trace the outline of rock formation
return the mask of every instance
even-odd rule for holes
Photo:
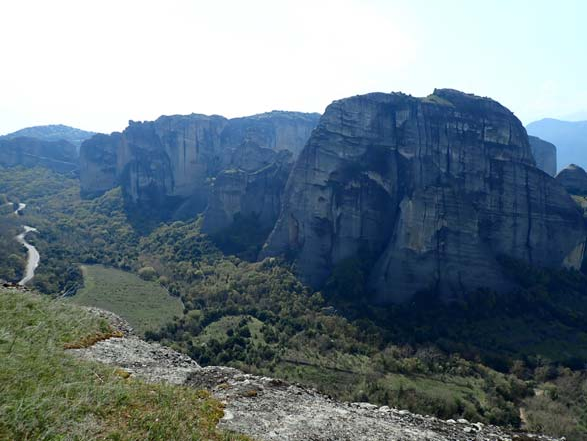
[[[569,194],[581,196],[587,196],[587,174],[584,169],[577,165],[571,164],[557,174],[556,179],[568,192]]]
[[[10,167],[19,165],[27,167],[43,166],[59,172],[70,172],[78,168],[76,147],[72,144],[66,141],[44,141],[36,138],[24,137],[19,137],[15,138],[0,138],[0,165]]]
[[[81,196],[89,198],[98,196],[109,190],[117,185],[118,147],[121,142],[121,133],[113,133],[109,135],[98,134],[85,142],[85,147],[80,156],[80,182]]]
[[[210,231],[229,224],[236,213],[245,209],[260,210],[263,217],[274,221],[279,208],[281,191],[285,183],[291,162],[301,150],[318,120],[319,115],[290,112],[272,112],[249,117],[230,119],[219,116],[192,115],[182,116],[164,116],[152,122],[131,122],[124,132],[105,136],[98,135],[84,143],[81,150],[81,191],[84,196],[92,197],[120,184],[129,200],[137,204],[180,213],[191,216],[202,211],[207,206],[210,193],[213,192],[212,203],[208,210],[213,220],[204,225]]]
[[[285,152],[276,156],[271,163],[255,171],[247,171],[240,169],[230,169],[220,172],[215,178],[209,203],[206,210],[202,227],[203,231],[211,233],[217,231],[230,225],[237,214],[248,216],[255,215],[259,221],[261,226],[271,228],[278,217],[281,204],[281,196],[291,169],[291,153]]]
[[[404,302],[419,290],[433,289],[446,300],[462,295],[467,290],[485,287],[503,290],[511,286],[497,260],[501,254],[538,265],[581,267],[586,232],[581,213],[566,192],[555,180],[536,168],[525,129],[511,112],[493,100],[444,89],[426,98],[416,98],[399,93],[390,94],[376,93],[335,101],[327,109],[295,164],[287,184],[280,216],[260,256],[285,255],[294,256],[297,273],[316,288],[325,281],[337,263],[360,253],[374,257],[368,280],[379,302]]]
[[[534,136],[529,136],[529,140],[531,149],[536,162],[536,166],[550,175],[555,177],[557,170],[557,151],[555,145],[552,144]]]
[[[281,205],[281,196],[294,160],[302,149],[319,119],[319,115],[290,112],[274,112],[243,118],[230,119],[222,135],[222,144],[225,160],[223,164],[224,170],[215,179],[210,200],[204,216],[203,231],[212,233],[230,225],[237,212],[244,215],[256,215],[262,227],[271,228],[277,219]]]

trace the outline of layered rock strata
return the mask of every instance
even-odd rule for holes
[[[535,265],[581,267],[586,233],[581,213],[561,185],[536,167],[525,129],[510,111],[493,100],[444,89],[426,98],[416,98],[399,93],[375,93],[336,101],[329,106],[299,157],[289,178],[279,219],[260,256],[294,255],[296,271],[307,282],[316,287],[321,286],[338,263],[357,254],[372,256],[373,264],[367,279],[379,303],[405,302],[420,290],[434,290],[444,299],[449,300],[482,286],[506,291],[511,286],[498,261],[503,254]]]
[[[81,190],[83,196],[92,197],[120,184],[131,202],[164,210],[178,210],[191,216],[204,210],[213,191],[214,196],[209,210],[213,219],[204,226],[211,231],[227,225],[236,213],[252,205],[273,222],[279,209],[279,198],[292,161],[301,150],[318,120],[319,115],[277,111],[249,117],[229,119],[219,116],[192,115],[182,116],[164,116],[152,122],[131,122],[123,132],[105,136],[96,136],[83,144],[81,150]]]

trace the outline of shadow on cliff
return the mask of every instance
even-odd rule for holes
[[[271,231],[271,227],[263,225],[258,214],[245,215],[238,212],[234,217],[232,224],[225,228],[211,235],[210,237],[214,244],[226,255],[234,255],[244,260],[251,262],[256,261],[260,251]]]
[[[450,302],[442,301],[434,287],[418,292],[409,302],[384,306],[373,305],[374,294],[367,290],[365,269],[370,266],[359,258],[348,259],[337,266],[323,289],[329,307],[355,324],[362,332],[386,343],[403,344],[415,346],[432,344],[449,353],[458,353],[470,360],[479,361],[501,372],[509,372],[514,359],[522,360],[529,366],[538,366],[544,359],[574,369],[584,369],[587,364],[587,350],[581,342],[587,337],[587,275],[575,270],[538,268],[518,260],[502,256],[498,259],[507,276],[516,282],[517,288],[507,292],[499,292],[489,289],[478,289],[464,293],[461,297]]]
[[[199,195],[196,195],[187,199],[176,197],[157,197],[149,198],[139,203],[132,200],[128,195],[124,195],[124,209],[129,222],[137,234],[142,235],[148,235],[159,226],[163,223],[178,221],[191,221],[198,217],[206,208],[207,200]]]

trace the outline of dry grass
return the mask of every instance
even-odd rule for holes
[[[125,371],[95,363],[81,361],[66,353],[64,347],[84,347],[102,339],[117,335],[104,320],[93,317],[74,305],[52,300],[37,294],[0,290],[0,440],[211,440],[246,440],[246,437],[217,430],[216,426],[223,413],[222,404],[204,391],[164,384],[147,384],[133,378]]]
[[[64,344],[64,349],[80,349],[87,348],[92,346],[98,342],[112,338],[120,338],[125,335],[120,331],[115,330],[111,330],[106,332],[97,332],[83,337],[77,341]]]

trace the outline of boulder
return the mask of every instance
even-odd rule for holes
[[[587,174],[584,169],[577,165],[571,164],[556,175],[556,181],[570,193],[570,194],[580,196],[587,196]]]

